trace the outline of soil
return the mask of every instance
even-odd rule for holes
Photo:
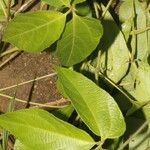
[[[26,81],[34,79],[38,77],[53,73],[55,72],[54,67],[54,66],[58,64],[58,60],[50,54],[46,52],[44,52],[40,54],[31,54],[23,52],[18,56],[16,57],[8,63],[2,68],[0,68],[0,89],[3,88],[7,87]],[[10,96],[18,98],[23,100],[40,103],[48,103],[54,101],[60,100],[62,98],[61,97],[56,87],[56,76],[54,77],[46,78],[38,81],[27,84],[20,86],[17,88],[12,88],[12,89],[1,92]],[[8,108],[9,104],[9,99],[0,96],[0,112],[6,112]],[[34,11],[40,9],[39,0],[33,0],[33,1],[29,7],[25,8],[25,11]],[[17,3],[11,8],[15,11],[19,9],[24,4],[30,0],[18,0]],[[17,109],[21,109],[26,107],[30,105],[17,102],[15,104],[15,110]],[[0,64],[9,58],[11,54],[10,54],[0,60]],[[44,6],[43,9],[45,9]]]
[[[55,72],[54,67],[54,65],[58,64],[58,60],[48,53],[44,52],[40,54],[32,54],[26,53],[24,52],[17,57],[12,61],[0,70],[0,89],[6,87],[13,85],[36,78],[42,76],[53,73]],[[46,103],[60,99],[61,97],[57,90],[56,85],[56,76],[44,79],[34,82],[20,86],[17,88],[12,88],[2,93],[4,93],[13,97],[14,97],[28,101],[36,102],[41,103]],[[9,102],[8,99],[4,98],[5,97],[0,97],[0,111],[6,112],[5,111],[7,110]],[[17,102],[15,108],[16,109],[26,108],[26,104],[20,103]],[[5,57],[4,57],[2,61],[3,61],[9,57],[9,56]]]

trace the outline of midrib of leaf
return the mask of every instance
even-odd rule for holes
[[[93,144],[91,143],[95,144],[93,140],[93,142],[88,141],[90,142],[83,140],[82,140],[78,138],[74,138],[74,137],[61,134],[57,133],[58,132],[51,131],[47,129],[45,129],[38,127],[33,127],[33,126],[29,124],[25,125],[21,123],[20,122],[20,126],[22,126],[22,128],[26,128],[27,125],[29,129],[30,128],[33,129],[33,132],[36,128],[37,131],[40,130],[45,132],[46,134],[48,132],[49,134],[49,132],[53,135],[57,136],[61,138],[61,137],[67,139],[69,139],[73,141],[76,140],[80,142],[81,143],[89,143]],[[9,123],[12,124],[15,126],[17,126],[17,124],[12,122]],[[63,126],[63,128],[64,126],[67,130],[68,131],[72,134],[73,133],[69,131],[68,128],[66,128],[64,124]],[[7,119],[7,123],[5,120],[4,123],[5,121],[7,125],[9,121]],[[45,121],[49,123],[46,119]],[[52,142],[47,142],[50,143]],[[90,138],[90,135],[89,136]]]
[[[66,7],[66,4],[63,0],[59,0],[65,5]]]
[[[73,15],[73,23],[72,21],[73,27],[73,34],[72,34],[74,38],[73,37],[72,46],[69,57],[67,61],[67,65],[70,60],[73,52],[74,46],[75,36],[76,38],[75,33],[75,17],[79,17],[78,18],[80,21],[81,22],[86,26],[87,30],[90,35],[89,37],[92,37],[92,35],[88,25],[83,21],[81,21],[83,20],[79,18],[81,17],[76,16],[75,12]],[[67,37],[68,37],[68,36],[67,35]]]
[[[90,108],[90,106],[88,106],[86,102],[85,103],[84,99],[78,91],[79,90],[76,90],[78,94],[79,94],[82,99],[84,103],[90,111],[90,112],[94,119],[96,127],[99,131],[99,133],[101,133],[98,126],[97,120],[94,115]],[[74,89],[76,89],[74,85],[66,78],[66,80],[68,80],[70,82]],[[72,104],[74,107],[75,108],[74,104],[72,102]],[[90,129],[92,128],[87,125]],[[65,76],[64,77],[65,79]],[[66,86],[66,88],[67,88],[67,87]]]
[[[63,16],[58,17],[60,18],[54,19],[55,20],[49,22],[49,21],[46,23],[42,25],[38,26],[33,29],[29,30],[19,34],[17,34],[13,36],[12,36],[9,38],[7,39],[15,38],[17,36],[21,36],[30,32],[32,32],[44,27],[47,26],[56,21],[59,20],[59,19],[65,17],[63,15],[66,15],[64,14],[61,15]]]

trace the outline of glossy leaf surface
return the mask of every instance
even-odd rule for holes
[[[95,134],[101,136],[103,140],[104,139],[111,138],[115,138],[120,136],[124,133],[125,129],[125,124],[124,119],[120,110],[113,98],[105,91],[97,86],[97,85],[87,78],[80,74],[71,70],[63,68],[58,68],[58,73],[59,79],[63,86],[72,103],[72,104],[84,122]]]
[[[52,6],[57,7],[65,6],[69,7],[70,5],[70,1],[72,0],[41,0],[44,2]]]
[[[21,146],[25,146],[24,150],[32,149],[41,150],[50,150],[48,149],[54,150],[58,149],[65,150],[74,150],[81,149],[86,150],[92,148],[95,143],[91,137],[85,132],[55,117],[51,114],[45,111],[38,109],[33,108],[35,109],[27,109],[14,112],[8,113],[5,114],[0,116],[0,126],[7,129],[8,130],[22,143]],[[32,141],[31,143],[31,139],[32,137]]]
[[[67,66],[71,66],[80,62],[83,60],[92,53],[98,44],[103,32],[103,30],[100,21],[93,18],[80,17],[75,14],[73,15],[73,19],[67,23],[66,27],[61,39],[58,41],[56,54],[60,57],[60,62],[61,60],[62,65]]]
[[[50,46],[52,44],[59,38],[64,28],[65,24],[66,16],[63,14],[58,12],[52,11],[39,11],[35,12],[31,12],[23,14],[21,14],[17,16],[11,21],[8,24],[8,25],[5,30],[3,40],[7,42],[9,42],[17,47],[22,50],[24,50],[30,52],[39,52]]]

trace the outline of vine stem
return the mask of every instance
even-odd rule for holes
[[[2,57],[8,54],[16,51],[19,50],[17,47],[14,47],[6,51],[4,51],[4,52],[0,54],[0,57]]]
[[[46,78],[55,76],[58,74],[56,73],[52,73],[47,75],[46,75],[39,77],[38,77],[34,79],[30,80],[17,84],[7,87],[3,88],[0,89],[0,92],[3,91],[13,88],[26,84],[36,81]]]
[[[7,17],[6,6],[4,2],[3,0],[0,0],[0,5],[2,9],[5,16],[6,17]],[[5,9],[4,6],[4,4],[5,5]]]
[[[135,101],[131,98],[119,87],[112,81],[108,78],[101,72],[99,70],[99,74],[98,72],[99,76],[102,76],[106,81],[112,85],[118,90],[126,97],[130,100],[131,103],[137,105],[136,101]],[[95,73],[96,69],[96,67],[95,69],[92,65],[88,64],[88,66],[91,72]]]
[[[13,14],[16,15],[19,13],[23,11],[33,3],[37,0],[28,0],[27,3],[24,4]]]
[[[130,35],[143,33],[144,32],[150,30],[150,27],[147,27],[143,29],[135,30],[131,31]]]
[[[150,119],[146,120],[143,124],[135,133],[131,135],[132,136],[117,149],[119,150],[123,150],[135,136],[137,136],[146,126],[150,123]]]
[[[52,102],[50,103],[44,104],[33,102],[28,102],[28,101],[17,98],[16,98],[13,97],[2,93],[0,93],[0,96],[10,99],[13,99],[14,98],[14,99],[15,101],[27,104],[33,105],[38,107],[42,107],[53,108],[63,108],[68,105],[63,105],[57,106],[57,104],[56,106],[57,102],[56,103]]]
[[[93,0],[94,10],[95,10],[96,18],[100,18],[99,17],[98,5],[97,2],[94,0]]]
[[[10,9],[12,0],[8,0],[7,7],[7,15],[6,20],[8,24],[10,17]]]
[[[109,0],[109,1],[105,9],[102,14],[102,18],[104,18],[105,15],[111,5],[113,1],[114,0]]]
[[[98,150],[103,147],[101,146],[104,144],[105,140],[104,140],[97,142],[97,144],[98,146],[94,149],[97,150]]]
[[[0,69],[4,66],[10,61],[16,57],[20,54],[21,54],[21,51],[18,51],[14,52],[14,53],[10,55],[10,57],[0,64]]]

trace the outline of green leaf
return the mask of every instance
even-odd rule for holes
[[[133,0],[124,0],[119,9],[119,14],[120,20],[124,23],[122,24],[123,30],[123,32],[126,37],[130,36],[128,34],[130,33],[133,20],[135,23],[135,29],[139,31],[145,29],[150,26],[150,22],[148,22],[150,17],[150,14],[148,10],[147,9],[147,3],[143,2],[142,4],[140,1],[136,0],[134,1],[134,5],[133,4]],[[140,34],[136,34],[136,43],[133,44],[136,44],[136,50],[133,49],[133,51],[136,51],[136,59],[138,59],[142,60],[145,56],[148,51],[150,51],[150,47],[148,45],[148,38],[150,39],[147,35],[150,34],[150,29],[149,31],[141,32]],[[134,42],[134,38],[133,40],[130,39],[132,44]],[[134,15],[134,11],[135,13],[135,18]],[[134,29],[132,29],[132,30],[136,30]],[[135,5],[135,7],[133,6]],[[132,48],[134,48],[133,46]]]
[[[0,145],[0,150],[3,150],[1,144]]]
[[[3,115],[0,116],[0,126],[7,129],[8,130],[13,134],[14,134],[19,141],[28,149],[45,150],[54,150],[58,149],[65,150],[70,150],[70,148],[73,150],[79,149],[86,150],[92,148],[95,143],[91,137],[84,131],[73,126],[55,117],[51,114],[43,110],[37,109],[33,108],[35,109],[30,109],[20,110],[15,112],[7,113]]]
[[[73,19],[67,23],[66,27],[61,39],[58,42],[56,54],[60,57],[60,62],[61,60],[62,65],[67,66],[71,66],[80,62],[85,59],[85,58],[91,54],[98,44],[103,32],[103,30],[100,21],[93,18],[80,17],[75,14],[73,14]]]
[[[0,20],[1,22],[5,20],[5,16],[2,10],[0,8]]]
[[[129,39],[130,34],[132,29],[132,25],[134,24],[134,5],[133,0],[125,0],[127,1],[123,1],[120,6],[119,9],[119,18],[122,24],[121,25],[123,34],[124,34],[126,41],[130,40]]]
[[[28,147],[24,145],[18,140],[17,139],[14,146],[14,150],[33,150],[33,149]]]
[[[77,4],[85,2],[87,0],[73,0],[73,4]]]
[[[57,87],[57,88],[61,95],[63,95],[63,97],[68,98],[67,94],[66,94],[63,86],[59,80],[58,79],[56,83]]]
[[[128,75],[122,80],[121,84],[126,91],[139,102],[148,102],[150,99],[150,90],[149,92],[150,86],[150,68],[149,64],[142,62],[138,64],[140,65],[139,66],[137,69],[137,65],[136,67],[135,63],[131,64],[130,71]]]
[[[150,87],[150,67],[147,63],[147,65],[143,63],[141,63],[139,69],[138,67],[138,71],[136,77],[135,93],[135,95],[136,99],[142,102],[145,101],[150,101],[150,89],[149,91]]]
[[[89,15],[91,11],[88,3],[86,2],[82,3],[80,3],[75,6],[76,12],[77,14],[81,16],[85,16]]]
[[[58,68],[58,76],[60,81],[63,85],[67,95],[68,95],[72,103],[72,104],[83,121],[96,135],[101,136],[102,139],[113,138],[119,137],[120,136],[124,133],[125,129],[125,124],[124,119],[120,110],[118,106],[114,100],[107,92],[100,88],[94,83],[90,80],[82,75],[76,72],[63,68]]]
[[[101,50],[101,57],[99,61],[100,61],[101,69],[102,72],[107,75],[108,79],[109,78],[116,83],[121,80],[126,73],[128,69],[129,63],[129,52],[127,47],[126,42],[122,33],[114,20],[108,10],[102,22],[104,29],[104,33],[100,43],[99,49]]]
[[[4,10],[7,14],[7,10],[8,0],[1,0],[0,3],[0,22],[5,20],[6,18],[5,13],[4,15]],[[12,7],[15,3],[15,1],[13,0],[11,0],[11,5]],[[10,9],[10,11],[11,11],[11,10]]]
[[[11,21],[8,24],[8,25],[5,30],[3,40],[7,42],[9,42],[17,47],[22,50],[24,50],[30,52],[39,52],[50,46],[52,44],[59,38],[63,30],[65,25],[66,15],[63,14],[55,11],[37,11],[35,12],[31,12],[23,14],[21,14],[17,16]]]
[[[70,1],[72,0],[41,0],[44,2],[52,6],[60,8],[59,7],[65,6],[70,7]]]
[[[58,118],[64,120],[64,121],[68,121],[68,120],[73,112],[74,110],[73,106],[71,105],[68,106],[64,108],[58,109],[60,110],[55,110],[52,112],[53,114],[54,115]]]
[[[0,9],[4,10],[5,9],[7,8],[8,4],[9,1],[7,0],[1,0],[0,3]],[[15,0],[11,0],[11,5],[9,6],[13,6],[15,4]]]

